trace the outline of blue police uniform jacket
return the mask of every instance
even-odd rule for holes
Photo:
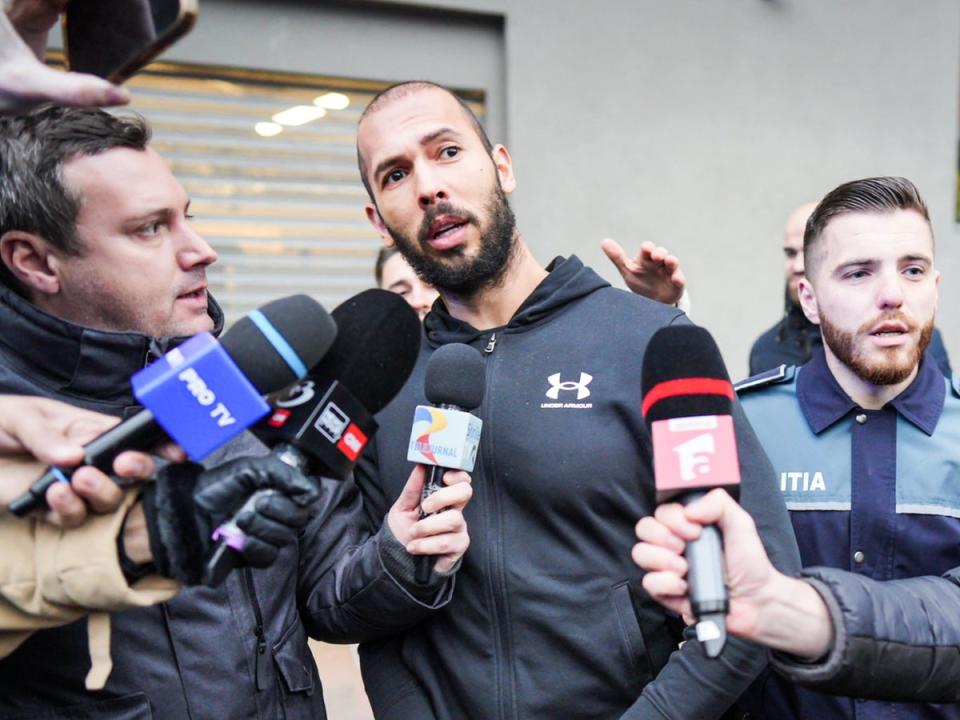
[[[928,353],[922,361],[916,378],[900,395],[880,410],[864,410],[846,395],[829,370],[822,348],[801,368],[779,368],[738,384],[742,405],[776,471],[776,475],[795,530],[803,565],[841,568],[880,581],[926,575],[940,575],[960,563],[960,377],[945,379]],[[757,681],[742,704],[757,716],[772,718],[804,718],[911,719],[960,718],[960,705],[905,704],[836,697],[802,689],[771,673]]]

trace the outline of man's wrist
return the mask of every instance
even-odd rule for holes
[[[818,592],[808,583],[800,579],[783,575],[777,572],[756,601],[758,606],[756,627],[751,639],[774,650],[791,654],[797,657],[811,660],[823,657],[831,648],[833,641],[833,627],[826,604]]]
[[[138,501],[130,509],[127,514],[121,535],[121,543],[124,554],[131,562],[138,564],[152,563],[153,557],[150,548],[145,516],[142,503]]]
[[[141,502],[137,501],[127,512],[122,530],[117,539],[117,550],[119,566],[128,584],[132,585],[140,579],[152,574],[156,574],[157,569],[153,561],[146,529],[146,522]]]

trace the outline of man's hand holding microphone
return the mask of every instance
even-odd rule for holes
[[[832,645],[833,630],[825,602],[810,584],[784,575],[775,569],[767,557],[752,517],[722,489],[716,489],[688,505],[673,503],[659,505],[654,516],[642,518],[636,525],[636,534],[640,541],[632,550],[633,560],[647,572],[642,582],[648,593],[661,604],[690,620],[692,616],[687,578],[688,564],[684,554],[687,544],[701,536],[704,527],[716,525],[723,536],[723,556],[726,582],[729,592],[729,609],[726,618],[727,630],[732,634],[799,657],[815,658],[824,655]]]

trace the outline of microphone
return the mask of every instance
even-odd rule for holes
[[[481,404],[485,389],[485,365],[482,355],[475,349],[463,343],[450,343],[437,349],[426,364],[424,385],[426,398],[433,406],[420,405],[416,407],[407,457],[409,461],[430,466],[422,493],[421,502],[441,488],[443,474],[448,469],[474,470],[483,422],[469,412]],[[433,556],[418,556],[416,560],[416,582],[423,584],[428,582],[435,560]],[[421,509],[421,518],[428,516]]]
[[[709,332],[700,327],[680,325],[661,328],[651,338],[643,358],[642,385],[643,390],[642,413],[652,437],[655,482],[658,504],[677,498],[688,504],[715,487],[723,487],[736,498],[739,490],[740,471],[731,409],[734,391],[719,351]],[[692,610],[697,620],[696,633],[708,657],[716,658],[726,643],[725,617],[728,610],[728,595],[724,580],[722,539],[716,526],[706,526],[698,539],[687,543],[688,577]]]
[[[323,358],[304,379],[269,397],[274,412],[251,429],[280,460],[308,475],[316,474],[342,481],[350,475],[361,453],[379,426],[373,417],[400,391],[416,364],[422,331],[418,315],[400,295],[379,289],[370,289],[353,296],[332,311],[338,330],[336,340]],[[251,496],[242,508],[214,532],[214,539],[219,541],[207,564],[203,583],[217,586],[237,563],[237,553],[245,547],[246,537],[234,521],[239,514],[254,507],[259,498],[273,490],[261,490]]]
[[[336,326],[323,307],[307,295],[296,295],[271,302],[241,319],[218,342],[208,333],[201,332],[130,378],[135,396],[146,408],[85,445],[83,465],[92,465],[110,475],[115,457],[125,450],[147,450],[170,438],[182,447],[192,459],[198,460],[239,433],[270,410],[261,396],[278,389],[305,375],[308,368],[318,362],[336,337]],[[20,517],[46,507],[45,492],[56,482],[68,482],[75,468],[50,467],[25,493],[8,504],[11,512]]]
[[[267,445],[282,451],[291,450],[299,456],[292,464],[304,470],[342,481],[349,476],[359,456],[378,426],[373,416],[395,397],[411,374],[419,353],[421,326],[416,312],[397,293],[371,288],[347,300],[331,312],[338,328],[337,339],[322,360],[303,380],[268,398],[274,411],[251,429]]]

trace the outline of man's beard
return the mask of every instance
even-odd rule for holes
[[[471,297],[481,291],[498,285],[503,279],[506,269],[517,246],[515,235],[515,217],[498,182],[491,192],[485,207],[490,225],[482,231],[478,253],[472,260],[464,258],[465,253],[462,245],[443,252],[446,258],[461,258],[460,262],[451,263],[431,256],[428,243],[431,225],[436,218],[445,215],[455,215],[481,230],[481,223],[476,215],[446,202],[437,203],[426,211],[415,241],[387,225],[387,229],[402,255],[422,280],[440,290],[464,297]]]
[[[866,335],[881,322],[890,320],[903,323],[912,331],[917,325],[899,312],[887,314],[863,324],[857,331],[850,333],[842,331],[821,315],[820,322],[824,342],[838,359],[864,381],[876,386],[885,386],[894,385],[907,379],[919,364],[932,338],[934,323],[933,318],[921,329],[918,341],[912,352],[905,356],[900,348],[880,349],[888,357],[871,363],[863,354],[857,344],[857,337]]]

